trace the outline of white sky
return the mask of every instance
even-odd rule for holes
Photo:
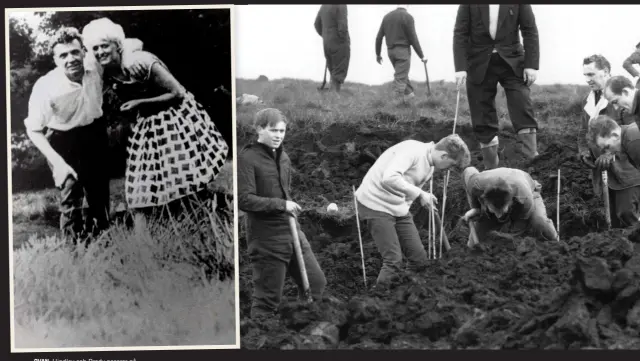
[[[622,63],[640,41],[640,33],[637,29],[637,18],[640,11],[640,5],[532,5],[539,31],[541,58],[537,84],[565,83],[584,84],[582,73],[582,58],[595,53],[601,53],[611,62],[613,75],[631,76],[622,68]],[[264,74],[271,79],[286,77],[322,81],[325,63],[321,39],[316,33],[313,24],[320,5],[236,5],[236,25],[235,42],[236,77],[252,79]],[[383,65],[379,66],[375,60],[375,38],[383,16],[398,5],[348,5],[348,17],[351,42],[351,58],[347,81],[376,85],[391,81],[393,77],[393,70],[387,57],[384,42],[382,47]],[[410,5],[409,10],[415,20],[417,33],[428,63],[430,81],[441,80],[453,81],[454,75],[452,42],[457,5]],[[420,82],[425,80],[424,70],[413,52],[410,78]]]

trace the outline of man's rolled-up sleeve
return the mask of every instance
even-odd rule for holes
[[[48,122],[48,118],[52,115],[52,110],[47,88],[46,83],[42,78],[35,83],[30,96],[28,104],[28,114],[24,122],[25,126],[28,131],[42,131],[46,126]]]

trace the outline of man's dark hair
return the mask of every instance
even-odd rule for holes
[[[494,184],[486,189],[483,195],[484,199],[489,202],[493,205],[498,208],[502,208],[510,201],[514,194],[514,190],[506,181],[502,179],[498,179]]]
[[[612,132],[620,127],[618,123],[613,119],[606,115],[600,115],[592,119],[589,123],[589,127],[587,136],[588,140],[591,144],[596,144],[597,137],[607,138],[611,136]]]
[[[77,28],[73,27],[62,27],[55,32],[55,33],[50,39],[48,47],[49,47],[49,52],[53,55],[53,50],[56,45],[61,44],[67,44],[71,43],[75,40],[78,40],[81,46],[85,46],[83,44],[82,37],[80,33]]]
[[[605,89],[608,88],[613,94],[618,95],[622,94],[623,89],[628,88],[634,89],[635,88],[631,81],[627,77],[623,76],[613,76],[606,82]]]
[[[596,65],[597,69],[602,70],[607,70],[609,73],[611,70],[611,66],[609,61],[603,56],[599,54],[595,54],[588,57],[584,58],[583,63],[583,65],[587,65],[593,63],[597,64]]]
[[[640,42],[636,44],[636,48],[640,48]]]

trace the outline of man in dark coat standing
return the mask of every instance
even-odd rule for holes
[[[509,115],[526,157],[532,159],[538,156],[536,138],[538,125],[534,115],[530,92],[530,87],[536,80],[540,57],[538,31],[531,5],[522,4],[508,5],[466,5],[459,5],[454,31],[453,48],[457,84],[459,88],[466,80],[467,92],[472,122],[476,138],[480,144],[486,169],[496,168],[499,162],[498,155],[498,136],[499,124],[496,112],[495,99],[499,82],[506,92]],[[520,42],[519,31],[522,35],[523,43]]]
[[[326,64],[331,76],[331,89],[337,92],[339,92],[343,83],[344,83],[348,72],[350,57],[350,39],[348,27],[348,20],[347,5],[321,5],[314,24],[316,31],[323,39],[324,54],[326,59]]]
[[[393,87],[398,96],[404,99],[410,99],[415,96],[413,87],[409,79],[409,72],[411,64],[411,47],[425,64],[428,61],[424,55],[415,30],[415,22],[413,16],[407,11],[408,5],[399,5],[396,10],[391,11],[384,16],[377,35],[375,44],[376,60],[380,65],[382,62],[381,51],[383,38],[386,39],[387,50],[389,59],[395,71]]]

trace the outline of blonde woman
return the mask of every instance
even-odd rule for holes
[[[225,162],[228,152],[228,145],[205,110],[183,86],[173,76],[166,65],[154,54],[144,52],[142,75],[134,74],[123,68],[121,62],[122,43],[125,36],[122,27],[104,17],[90,22],[84,28],[82,33],[87,48],[104,68],[105,89],[111,88],[122,103],[120,110],[124,112],[136,112],[136,118],[127,147],[128,155],[126,173],[126,200],[129,210],[148,210],[199,192],[215,179]]]

